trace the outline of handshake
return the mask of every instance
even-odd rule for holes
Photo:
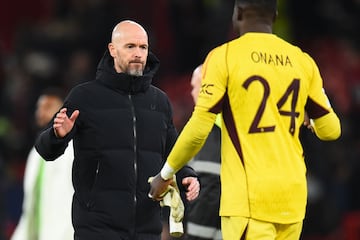
[[[176,178],[174,174],[173,181],[166,189],[166,191],[160,196],[164,198],[160,201],[160,207],[166,207],[164,206],[170,207],[169,223],[170,235],[174,237],[178,237],[182,236],[183,232],[183,226],[182,222],[184,215],[184,205],[181,198],[179,189],[176,183]],[[148,180],[149,184],[154,179],[151,176]]]

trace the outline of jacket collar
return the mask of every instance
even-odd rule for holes
[[[159,67],[160,63],[156,56],[150,52],[147,59],[147,63],[145,67],[143,76],[132,76],[125,73],[117,73],[114,68],[114,64],[113,59],[110,55],[109,51],[107,49],[103,56],[98,65],[96,75],[96,80],[109,87],[118,90],[128,93],[135,94],[133,93],[144,92],[149,88],[153,78]]]

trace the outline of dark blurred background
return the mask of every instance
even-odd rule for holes
[[[50,86],[60,87],[66,92],[76,84],[93,79],[97,63],[107,46],[114,26],[123,19],[132,19],[143,25],[149,34],[151,50],[160,58],[161,67],[153,83],[167,92],[172,102],[174,109],[175,124],[180,132],[191,113],[193,105],[190,93],[190,79],[193,69],[202,62],[210,49],[233,38],[231,20],[233,0],[91,0],[2,0],[0,4],[0,219],[0,240],[8,240],[21,214],[23,176],[27,155],[34,142],[37,133],[33,119],[36,99],[42,90]],[[308,168],[309,190],[309,201],[302,239],[312,240],[321,239],[353,240],[360,239],[360,189],[359,185],[360,167],[360,41],[359,37],[360,23],[360,0],[345,0],[291,1],[279,0],[279,18],[275,27],[275,33],[308,52],[318,63],[328,95],[342,122],[343,132],[341,139],[335,142],[320,142],[308,131],[303,130],[301,134]]]

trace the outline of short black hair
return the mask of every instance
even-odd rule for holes
[[[256,8],[272,13],[277,11],[277,0],[235,0],[235,3],[238,5],[247,5]]]
[[[63,101],[65,97],[65,94],[62,88],[56,87],[48,87],[44,89],[43,89],[40,94],[40,96],[44,95],[49,96],[53,96],[58,98]]]

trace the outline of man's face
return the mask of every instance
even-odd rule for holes
[[[135,76],[139,76],[143,75],[143,71],[145,67],[148,54],[148,38],[145,32],[131,25],[130,27],[122,31],[114,38],[112,43],[109,44],[110,53],[114,59],[114,66],[117,72],[123,72]]]
[[[43,95],[38,99],[35,114],[35,118],[37,126],[41,128],[45,127],[50,121],[53,117],[56,112],[60,109],[62,105],[62,101],[57,97],[48,95]]]

